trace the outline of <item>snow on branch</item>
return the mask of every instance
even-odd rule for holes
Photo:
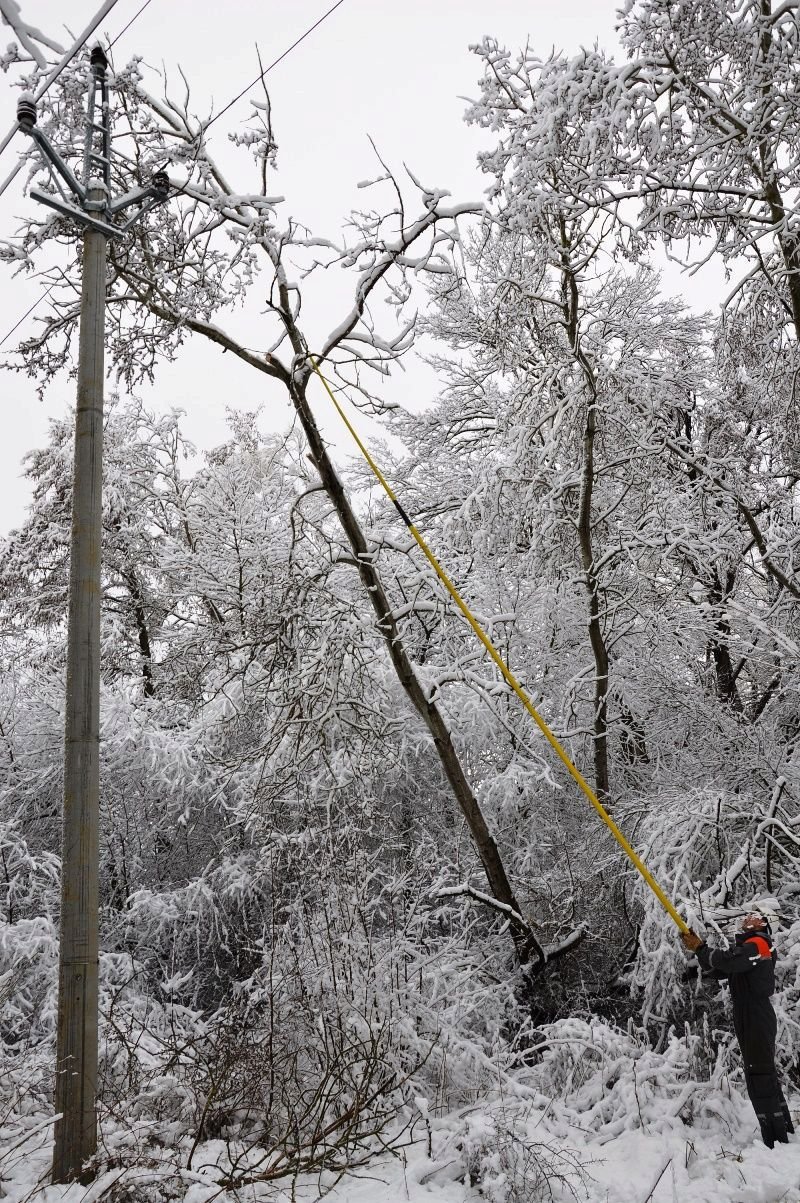
[[[42,50],[42,46],[58,54],[64,54],[63,47],[36,27],[29,24],[23,20],[20,7],[16,0],[0,0],[0,16],[4,25],[10,26],[22,49],[42,71],[47,67],[47,59]]]
[[[505,915],[508,919],[522,928],[530,940],[542,965],[563,955],[578,944],[585,934],[585,926],[581,924],[565,938],[552,945],[542,945],[527,920],[510,906],[499,901],[486,893],[467,883],[438,889],[432,897],[437,900],[447,897],[467,896]]]
[[[721,871],[717,878],[701,895],[704,902],[713,909],[726,907],[735,882],[750,866],[752,851],[770,827],[775,817],[778,805],[787,784],[786,778],[780,775],[775,784],[769,805],[752,835],[748,835],[743,842],[738,856],[728,867]]]

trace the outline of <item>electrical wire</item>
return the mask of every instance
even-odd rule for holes
[[[84,30],[78,37],[71,48],[65,54],[36,92],[34,99],[38,102],[45,94],[89,38],[95,31],[103,19],[111,12],[119,0],[106,0]]]
[[[213,124],[231,108],[257,84],[263,81],[267,74],[282,61],[313,32],[337,9],[343,4],[345,0],[338,0],[273,61],[256,76],[254,80],[245,87],[201,128],[198,138],[194,156],[187,170],[190,179],[199,158],[202,139]],[[186,186],[186,184],[176,190],[179,195]]]
[[[134,15],[117,35],[109,45],[109,50],[113,49],[116,43],[131,27],[141,14],[142,14],[152,1],[153,0],[145,0],[145,1]]]
[[[249,84],[241,91],[210,120],[205,130],[209,128],[250,90],[257,84],[262,81],[267,74],[282,61],[313,32],[322,25],[329,16],[344,3],[344,0],[338,0],[312,25],[272,62]]]
[[[49,295],[55,286],[55,281],[44,291],[0,341],[1,348],[5,343],[31,314]]]
[[[203,140],[207,132],[214,123],[237,103],[243,96],[264,79],[269,72],[281,62],[315,30],[338,8],[343,4],[345,0],[337,0],[325,13],[274,60],[256,76],[254,80],[243,89],[203,126],[197,135],[194,153],[191,161],[186,168],[187,178],[183,185],[176,185],[174,195],[185,195],[200,156]]]

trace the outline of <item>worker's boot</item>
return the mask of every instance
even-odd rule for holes
[[[772,1124],[770,1119],[766,1114],[757,1112],[757,1117],[760,1127],[762,1139],[764,1143],[769,1149],[773,1149],[775,1141],[774,1138]]]
[[[787,1134],[794,1134],[795,1130],[791,1117],[791,1114],[785,1101],[783,1101],[781,1108],[785,1123]]]
[[[788,1132],[786,1119],[783,1109],[773,1111],[772,1118],[772,1126],[774,1141],[777,1143],[788,1143]]]
[[[745,1074],[748,1092],[758,1119],[763,1141],[768,1148],[772,1149],[776,1143],[788,1143],[788,1131],[793,1128],[775,1071],[753,1074],[752,1069]]]

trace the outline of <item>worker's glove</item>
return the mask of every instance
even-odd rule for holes
[[[692,930],[680,931],[680,937],[683,944],[687,951],[694,953],[703,945],[704,941]]]

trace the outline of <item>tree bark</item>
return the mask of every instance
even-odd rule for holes
[[[726,574],[726,580],[723,588],[716,579],[706,587],[709,604],[718,612],[714,632],[709,645],[715,668],[716,692],[720,700],[730,705],[738,712],[743,712],[743,707],[737,685],[737,675],[734,670],[729,645],[731,632],[729,623],[722,609],[727,598],[732,594],[735,582],[735,572],[729,570]]]
[[[608,701],[610,662],[602,627],[600,587],[595,568],[591,527],[593,495],[595,478],[594,451],[597,428],[597,390],[594,372],[580,345],[578,322],[579,299],[577,281],[573,271],[566,265],[562,271],[562,299],[570,348],[584,378],[587,395],[587,402],[582,442],[583,452],[577,528],[581,559],[589,606],[588,632],[595,665],[594,683],[593,758],[596,795],[605,806],[610,798],[610,773],[608,749]],[[565,225],[561,222],[562,246],[566,257],[568,243]]]
[[[774,147],[766,136],[759,142],[759,160],[761,181],[771,218],[775,226],[777,239],[786,272],[787,286],[796,338],[800,340],[800,239],[790,231],[784,200],[777,183]],[[772,0],[761,0],[760,13],[765,22],[760,42],[760,53],[762,60],[762,76],[766,73],[769,54],[772,43],[771,32],[767,22],[772,12]],[[761,88],[765,107],[769,104],[772,82],[770,78]]]
[[[152,652],[141,584],[135,571],[131,569],[121,574],[132,601],[140,654],[144,697],[153,698],[156,692],[153,673]]]

